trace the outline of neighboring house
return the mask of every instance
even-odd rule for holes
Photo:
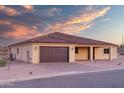
[[[50,62],[76,62],[86,60],[91,60],[89,61],[98,60],[109,60],[116,59],[117,57],[117,47],[119,46],[111,43],[99,41],[97,40],[89,39],[81,37],[70,35],[58,32],[53,32],[55,33],[52,33],[38,37],[28,40],[18,43],[14,44],[9,46],[10,50],[10,53],[12,53],[14,57],[15,56],[17,60],[21,60],[27,62],[29,62],[35,64]]]

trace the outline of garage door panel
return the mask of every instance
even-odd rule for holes
[[[40,47],[40,61],[43,62],[68,62],[68,48],[66,47]]]

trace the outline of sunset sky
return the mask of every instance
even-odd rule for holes
[[[124,31],[124,6],[82,6],[84,5],[78,6],[42,6],[44,5],[36,6],[2,6],[1,4],[0,9],[0,45],[8,44],[13,43],[38,36],[48,33],[55,32],[55,31],[62,32],[79,36],[84,37],[110,42],[117,44],[121,43],[122,34]]]

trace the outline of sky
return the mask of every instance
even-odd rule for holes
[[[115,6],[99,6],[101,5],[94,6],[80,5],[82,6],[74,5],[73,6],[67,5],[69,6],[61,5],[37,5],[39,6],[25,5],[7,6],[1,5],[0,8],[0,45],[6,45],[29,39],[35,37],[54,32],[60,32],[88,38],[109,42],[117,44],[121,44],[122,42],[122,34],[124,31],[124,6],[117,5]]]

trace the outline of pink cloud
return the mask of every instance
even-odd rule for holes
[[[21,6],[26,10],[24,11],[31,11],[35,8],[31,5],[25,5]]]
[[[42,33],[46,33],[50,32],[59,31],[71,34],[76,33],[78,33],[82,31],[86,30],[90,28],[94,25],[94,20],[100,17],[102,17],[106,15],[111,8],[112,7],[105,7],[101,9],[94,9],[94,7],[90,7],[89,9],[89,7],[85,10],[80,10],[76,15],[72,15],[66,20],[62,22],[57,22],[53,24],[49,24],[49,25],[45,27],[44,31]],[[0,20],[0,24],[8,25],[12,26],[10,27],[13,29],[8,32],[4,33],[4,36],[8,37],[23,38],[30,38],[36,36],[41,35],[41,33],[41,32],[36,31],[38,30],[37,26],[34,26],[30,27],[25,25],[19,24],[12,24],[11,21],[5,20]],[[49,13],[50,16],[53,16],[54,12],[58,12],[62,11],[61,9],[59,10],[55,8],[51,8],[53,9],[50,9],[48,13]],[[0,6],[0,10],[4,10],[5,8],[5,6]],[[103,20],[103,22],[105,21],[107,20]],[[13,15],[14,16],[16,13]]]
[[[9,37],[7,36],[11,37],[20,38],[29,38],[36,35],[37,34],[38,34],[37,30],[35,28],[31,28],[23,25],[18,25],[14,24],[16,25],[12,25],[13,30],[5,33],[5,36]]]
[[[1,5],[0,6],[0,11],[4,12],[6,15],[11,16],[17,16],[21,14],[20,12],[13,8],[7,6]]]
[[[12,23],[8,20],[3,19],[1,20],[0,21],[0,25],[10,25]]]
[[[66,23],[68,25],[76,24],[84,22],[89,22],[95,20],[96,18],[104,16],[108,11],[109,9],[110,11],[111,7],[105,7],[105,8],[97,10],[93,9],[90,10],[89,8],[89,12],[87,9],[85,12],[81,12],[78,14],[78,18],[76,15],[76,17],[74,16],[69,19]]]
[[[63,22],[58,22],[54,24],[48,26],[45,30],[48,31],[61,31],[67,33],[72,33],[70,34],[75,33],[79,33],[81,31],[86,30],[91,27],[93,26],[93,21],[98,18],[103,16],[106,15],[111,8],[112,7],[107,7],[100,9],[95,9],[92,7],[93,8],[89,7],[91,8],[88,7],[85,11],[81,10],[79,12],[77,15],[73,15],[69,18]]]
[[[35,26],[30,27],[22,24],[16,24],[12,22],[9,20],[0,20],[0,25],[5,25],[11,28],[10,29],[10,30],[6,32],[5,32],[2,30],[3,33],[0,34],[0,36],[8,37],[19,38],[30,38],[34,36],[36,36],[40,34],[41,34],[41,33],[37,31],[37,27]]]
[[[51,16],[60,15],[62,10],[61,8],[51,8],[44,10],[44,11],[47,16]]]

